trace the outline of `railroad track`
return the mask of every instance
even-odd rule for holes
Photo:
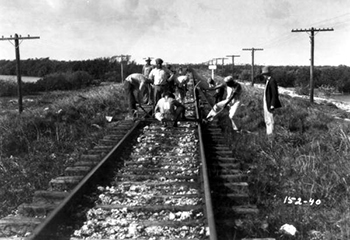
[[[121,121],[92,149],[73,166],[66,169],[66,175],[51,180],[47,190],[35,192],[32,204],[21,204],[16,215],[9,216],[0,220],[0,239],[59,239],[197,239],[241,239],[246,236],[237,228],[237,221],[244,217],[258,212],[257,208],[249,203],[249,195],[248,184],[239,159],[235,159],[216,121],[204,126],[197,121],[182,121],[177,128],[161,126],[159,122],[149,119],[142,119],[135,121]],[[208,105],[208,100],[196,90],[194,101],[187,103],[187,112],[192,119],[200,119]]]
[[[247,170],[255,166],[248,166],[239,159],[234,157],[223,130],[216,117],[213,121],[208,123],[203,129],[205,149],[205,153],[207,160],[210,183],[211,194],[213,205],[213,210],[215,217],[217,236],[218,239],[222,239],[267,240],[273,240],[273,238],[249,238],[248,234],[244,232],[241,223],[247,218],[251,218],[259,213],[257,206],[251,203],[251,198],[249,192],[249,187]],[[200,97],[202,98],[203,108],[207,114],[212,107],[214,103],[212,99],[202,92],[200,92]]]

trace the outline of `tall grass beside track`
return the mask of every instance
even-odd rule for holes
[[[246,165],[244,170],[248,174],[252,199],[260,211],[258,217],[247,218],[244,222],[238,221],[237,229],[247,233],[251,237],[275,237],[279,239],[289,239],[279,232],[279,228],[285,224],[292,224],[298,231],[296,235],[290,239],[350,239],[350,126],[346,121],[335,120],[333,116],[349,118],[350,114],[340,110],[331,104],[312,104],[307,100],[288,97],[280,94],[283,107],[275,111],[275,140],[269,141],[266,136],[262,104],[263,90],[245,85],[245,93],[237,117],[237,121],[242,128],[253,133],[233,133],[228,118],[221,118],[221,126],[227,130],[234,156],[244,161]],[[288,202],[288,197],[296,198],[290,205]],[[298,197],[303,202],[298,206]]]
[[[80,154],[89,149],[107,132],[107,123],[105,116],[112,116],[116,119],[120,118],[125,112],[122,96],[122,89],[120,85],[110,85],[91,88],[79,91],[57,92],[46,93],[37,97],[33,106],[28,106],[24,102],[24,112],[21,114],[11,111],[0,117],[0,217],[5,216],[23,202],[30,202],[35,189],[47,189],[49,180],[60,175],[66,167],[71,165],[78,160]]]

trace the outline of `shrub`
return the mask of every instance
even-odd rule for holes
[[[309,86],[307,85],[301,85],[296,87],[295,88],[295,93],[299,95],[309,95]]]
[[[243,81],[248,81],[252,78],[250,77],[251,75],[249,70],[248,70],[243,70],[239,76],[239,80],[240,79]]]
[[[37,81],[38,86],[39,85],[38,89],[45,89],[46,91],[61,90],[75,90],[87,87],[93,84],[93,79],[91,75],[84,71],[76,71],[78,72],[68,73],[58,73],[50,74],[46,76],[41,80]]]
[[[50,74],[45,76],[42,80],[37,81],[37,84],[43,86],[43,88],[46,90],[44,91],[63,90],[71,90],[72,88],[71,84],[68,80],[67,74],[63,73],[53,73],[55,74]]]
[[[91,85],[93,79],[91,75],[84,71],[78,71],[68,75],[68,81],[74,90],[75,90],[87,87]]]
[[[0,97],[16,96],[18,94],[18,90],[17,83],[15,81],[7,80],[0,80]]]
[[[109,71],[111,72],[106,72],[103,76],[103,81],[110,82],[121,82],[120,79],[120,74],[116,72],[118,71]]]

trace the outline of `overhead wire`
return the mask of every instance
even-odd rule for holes
[[[324,27],[330,27],[338,29],[338,30],[344,28],[350,27],[350,12],[344,14],[327,19],[326,19],[310,24],[310,26],[319,27],[319,28]],[[285,32],[285,33],[275,38],[274,38],[267,42],[260,45],[258,45],[263,47],[264,48],[271,47],[276,47],[287,43],[294,39],[298,38],[297,37],[296,35],[291,35],[290,32]],[[316,34],[318,33],[317,31]]]

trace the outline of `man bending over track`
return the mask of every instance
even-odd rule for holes
[[[129,108],[129,112],[130,116],[134,116],[133,115],[137,110],[137,102],[140,106],[142,103],[144,92],[146,88],[149,83],[152,83],[152,81],[140,73],[133,73],[126,77],[125,81],[124,82],[124,88],[126,92],[126,97],[128,102]]]
[[[234,121],[234,117],[238,108],[240,104],[240,98],[242,90],[242,88],[240,84],[234,80],[232,76],[224,77],[224,81],[226,86],[226,99],[223,100],[215,104],[212,109],[209,113],[206,118],[207,121],[210,121],[214,119],[214,117],[228,106],[229,106],[229,117],[231,121],[232,125],[234,131],[239,131],[239,130]]]

